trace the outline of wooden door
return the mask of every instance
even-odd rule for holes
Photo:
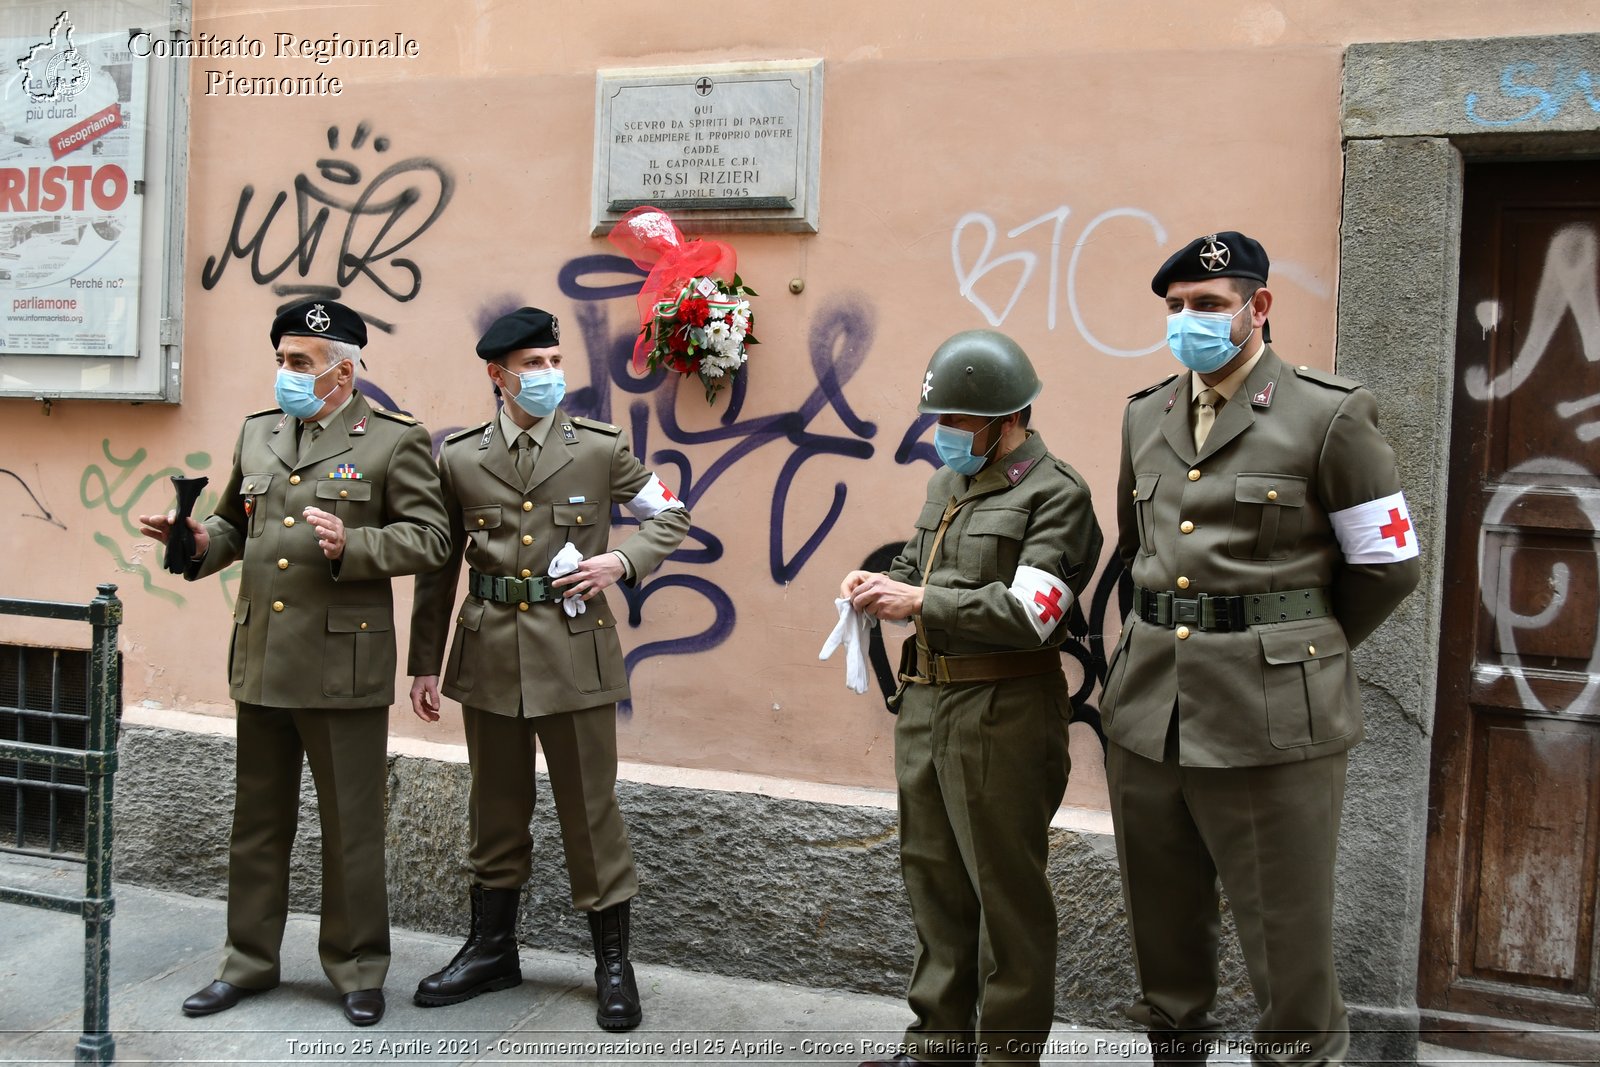
[[[1469,164],[1466,175],[1447,524],[1438,535],[1446,553],[1418,998],[1427,1038],[1530,1058],[1594,1060],[1600,1053],[1600,955],[1597,951],[1597,870],[1600,866],[1600,440],[1600,162]],[[1405,315],[1404,294],[1396,294],[1395,315]]]

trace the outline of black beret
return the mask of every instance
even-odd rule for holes
[[[1240,277],[1266,283],[1269,265],[1268,256],[1258,242],[1236,231],[1223,231],[1197,238],[1167,259],[1152,279],[1151,286],[1156,295],[1164,297],[1171,283],[1204,280],[1217,277]]]
[[[278,314],[271,327],[271,342],[275,349],[284,335],[319,337],[352,344],[364,348],[368,338],[366,326],[358,313],[342,304],[332,301],[307,301],[287,308]]]
[[[497,319],[487,330],[476,346],[477,354],[485,360],[493,360],[519,349],[541,349],[557,347],[559,340],[559,325],[555,316],[538,308],[522,307]]]

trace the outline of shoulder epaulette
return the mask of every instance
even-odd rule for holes
[[[251,413],[244,417],[248,420],[268,415],[282,414],[282,409],[275,406]]]
[[[1348,392],[1361,387],[1360,382],[1328,372],[1302,365],[1295,368],[1296,374],[1301,378],[1326,386]]]
[[[444,439],[444,443],[451,443],[478,434],[488,426],[487,422],[460,430],[454,433],[449,435]]]
[[[593,430],[612,435],[620,434],[623,430],[621,426],[574,415],[569,421],[574,424]]]
[[[1147,387],[1128,396],[1130,400],[1142,398],[1156,392],[1170,384],[1177,379],[1180,375],[1174,374],[1159,382]]]
[[[373,413],[379,416],[408,425],[417,425],[417,420],[413,417],[403,413],[393,411],[379,407],[373,407]]]

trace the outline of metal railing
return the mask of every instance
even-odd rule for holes
[[[88,604],[0,598],[0,614],[89,622],[93,631],[88,663],[88,695],[83,748],[0,740],[0,761],[82,772],[82,786],[57,782],[52,770],[50,791],[81,791],[85,798],[81,861],[86,865],[85,892],[82,897],[70,897],[0,885],[0,902],[81,915],[85,923],[84,1026],[75,1051],[78,1063],[111,1064],[116,1046],[109,1028],[109,935],[114,906],[112,891],[112,783],[117,764],[117,719],[121,688],[116,639],[123,612],[114,584],[100,584],[97,597]],[[63,858],[53,817],[46,852],[26,847],[19,834],[19,848],[0,844],[0,851]],[[26,694],[19,694],[18,708],[0,707],[0,712],[14,711],[22,722]],[[20,819],[25,780],[19,767],[17,798]],[[59,677],[52,677],[52,693],[59,690]],[[51,731],[56,731],[60,714],[54,715]]]

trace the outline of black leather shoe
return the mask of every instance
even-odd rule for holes
[[[357,1026],[370,1026],[380,1021],[384,1015],[386,1004],[382,989],[370,989],[350,992],[343,995],[342,1002],[344,1013],[349,1022]]]
[[[462,1002],[484,993],[512,988],[523,982],[515,930],[521,889],[491,889],[475,884],[470,888],[471,918],[466,942],[445,967],[420,981],[413,1002],[422,1007],[442,1006]]]
[[[598,1005],[596,1018],[599,1026],[606,1031],[624,1031],[637,1027],[642,1019],[642,1010],[632,967],[628,959],[630,932],[628,900],[601,911],[587,913],[597,964],[595,972]]]
[[[267,991],[263,989],[239,987],[223,981],[217,980],[187,998],[182,1005],[182,1011],[186,1016],[197,1017],[218,1013],[233,1008],[241,999]]]

